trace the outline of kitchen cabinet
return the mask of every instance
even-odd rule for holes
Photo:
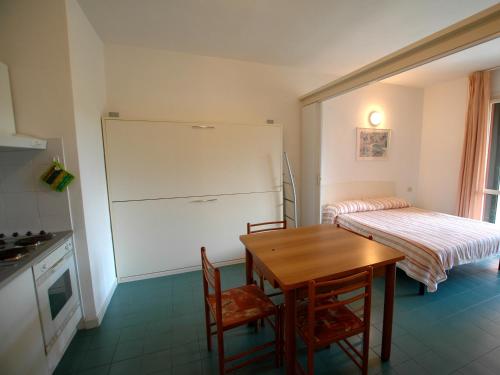
[[[45,353],[41,326],[39,316],[32,270],[28,269],[0,289],[0,375],[44,375],[49,374],[47,358]]]

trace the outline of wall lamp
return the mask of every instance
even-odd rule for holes
[[[382,113],[378,111],[373,111],[369,113],[368,120],[371,126],[377,126],[381,124],[382,120]]]

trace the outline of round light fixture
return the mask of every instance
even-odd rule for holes
[[[370,111],[368,118],[370,125],[375,126],[377,126],[381,124],[382,120],[382,115],[380,112],[376,111],[372,111],[371,113]]]

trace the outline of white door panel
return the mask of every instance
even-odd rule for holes
[[[302,108],[301,139],[301,220],[300,222],[302,226],[312,225],[320,223],[320,184],[321,162],[321,136],[322,116],[320,103],[314,103]]]
[[[282,169],[281,125],[239,125],[217,124],[203,125],[187,123],[110,120],[106,120],[104,126],[106,158],[110,201],[118,201],[183,197],[273,191],[281,190]]]
[[[246,232],[246,222],[258,222],[281,219],[281,193],[269,192],[267,193],[243,194],[197,198],[184,198],[112,203],[113,234],[118,275],[120,279],[160,272],[180,270],[200,265],[200,246],[206,246],[211,261],[218,262],[244,258],[243,248],[238,236]]]

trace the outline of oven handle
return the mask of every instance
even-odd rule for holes
[[[46,279],[54,273],[56,272],[59,267],[60,264],[68,259],[72,256],[73,256],[72,251],[69,251],[60,259],[46,271],[36,280],[36,285],[38,286],[43,283]]]

